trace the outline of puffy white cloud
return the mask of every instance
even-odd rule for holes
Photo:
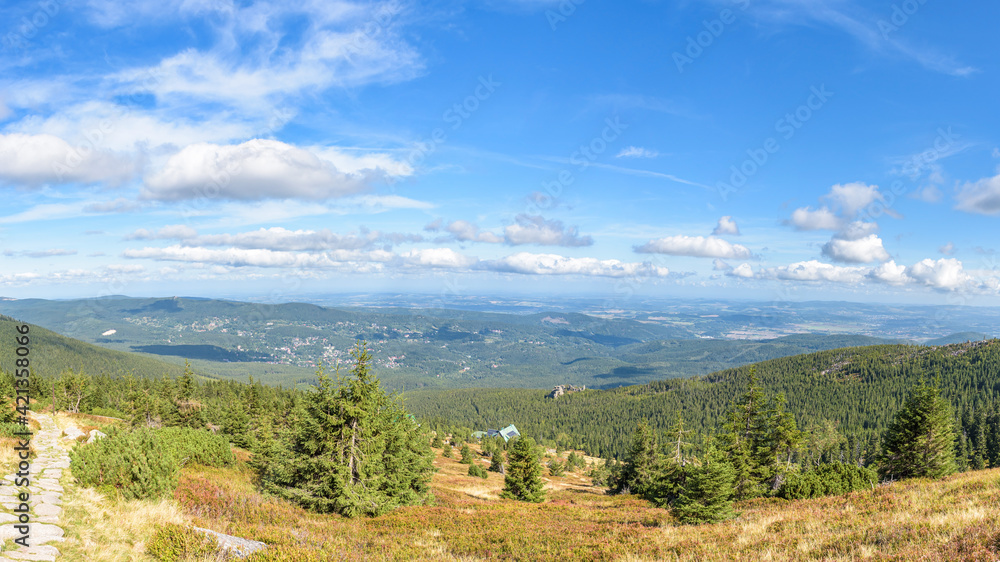
[[[910,277],[906,275],[906,267],[902,265],[897,265],[893,259],[880,265],[869,272],[868,277],[880,282],[895,286],[901,286],[909,283],[913,281]]]
[[[747,263],[743,263],[738,266],[727,273],[727,275],[743,278],[752,278],[756,276],[751,266]]]
[[[515,217],[515,224],[510,225],[505,228],[505,239],[508,244],[513,245],[529,244],[574,247],[591,246],[594,240],[589,236],[580,236],[576,227],[565,227],[560,220],[547,220],[540,216],[524,214],[520,214]]]
[[[641,246],[636,247],[635,251],[641,253],[655,253],[673,255],[697,257],[707,257],[729,259],[748,259],[753,257],[752,252],[744,246],[737,244],[733,244],[725,240],[711,236],[707,237],[678,235],[652,240]]]
[[[878,224],[874,222],[854,221],[835,236],[838,238],[848,240],[857,240],[865,238],[878,232],[879,228]]]
[[[89,145],[75,147],[61,138],[48,134],[9,133],[0,135],[0,182],[35,187],[45,184],[83,183],[87,184],[100,182],[115,185],[122,183],[134,176],[136,170],[135,165],[131,160],[111,152],[94,149]]]
[[[939,252],[945,255],[952,255],[956,252],[956,248],[953,242],[949,242],[939,248]]]
[[[956,209],[972,213],[992,215],[1000,214],[1000,174],[989,178],[984,178],[977,181],[965,183],[956,195],[957,202]]]
[[[670,274],[668,269],[656,266],[648,262],[628,263],[617,260],[601,260],[594,258],[571,258],[553,254],[537,254],[521,252],[498,260],[480,262],[480,268],[501,272],[543,275],[576,275],[614,277],[665,277]]]
[[[369,169],[366,173],[347,174],[339,170],[331,163],[306,150],[273,140],[259,139],[236,145],[220,145],[208,143],[189,145],[169,158],[164,167],[146,179],[142,195],[148,199],[173,201],[206,197],[237,200],[282,199],[297,199],[318,200],[349,195],[366,189],[368,182],[378,171]]]
[[[925,259],[907,268],[906,274],[917,282],[936,289],[951,291],[968,288],[973,282],[972,278],[964,270],[962,262],[954,258],[943,258],[937,260]]]
[[[837,230],[841,228],[844,221],[828,208],[824,206],[813,211],[810,207],[799,208],[793,211],[790,222],[796,229],[805,231],[812,230]]]
[[[759,272],[757,277],[794,281],[825,281],[848,284],[855,284],[862,280],[866,272],[865,268],[836,266],[814,260],[810,260],[779,267],[768,268]]]
[[[870,234],[861,238],[853,239],[845,239],[836,237],[822,247],[822,254],[835,261],[850,263],[869,263],[877,261],[883,262],[890,259],[888,252],[884,249],[882,240],[876,234]]]
[[[620,151],[616,156],[616,158],[655,158],[659,156],[658,151],[647,149],[642,147],[628,146]]]
[[[713,236],[724,235],[739,235],[741,234],[737,225],[731,216],[724,216],[720,218],[716,227],[712,233]]]

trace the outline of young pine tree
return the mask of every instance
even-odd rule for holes
[[[700,466],[685,466],[686,477],[685,483],[673,507],[674,514],[682,523],[691,524],[718,522],[735,516],[732,505],[735,475],[725,453],[710,442]]]
[[[505,475],[505,485],[500,497],[537,503],[544,501],[545,492],[541,478],[542,468],[536,448],[536,443],[532,438],[516,437],[508,446],[508,465]]]
[[[921,477],[940,478],[955,472],[955,433],[951,405],[940,394],[939,386],[921,381],[912,391],[902,410],[898,412],[883,436],[879,471],[881,479],[897,479]]]
[[[471,449],[467,443],[463,443],[460,452],[461,456],[460,463],[465,464],[472,464],[474,459]]]

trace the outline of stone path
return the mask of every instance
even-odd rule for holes
[[[12,562],[28,560],[39,561],[55,561],[60,551],[51,544],[63,541],[64,530],[58,525],[62,511],[61,502],[63,489],[59,482],[64,469],[68,469],[70,444],[60,444],[61,432],[51,415],[35,414],[34,418],[40,423],[42,429],[33,435],[32,444],[38,456],[32,460],[30,468],[30,487],[26,488],[30,496],[28,503],[30,507],[29,539],[27,548],[17,545],[15,549],[0,552],[0,562]],[[0,542],[22,536],[14,527],[17,522],[17,516],[13,511],[21,503],[16,497],[19,491],[14,485],[16,475],[8,474],[0,482]]]

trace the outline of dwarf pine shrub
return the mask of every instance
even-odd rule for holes
[[[836,462],[820,465],[799,473],[789,474],[777,495],[786,499],[803,499],[814,498],[829,495],[840,495],[859,490],[868,489],[879,482],[878,475],[873,468],[861,467],[851,464]]]
[[[473,476],[479,477],[484,479],[488,478],[488,474],[486,470],[481,466],[477,464],[473,464],[469,466],[468,475]]]
[[[234,464],[235,460],[227,438],[222,435],[214,434],[206,430],[178,427],[170,427],[155,430],[163,443],[164,451],[174,456],[179,466],[185,466],[192,462],[208,466],[230,466]]]
[[[71,468],[74,476],[82,486],[96,488],[106,493],[116,493],[126,500],[168,496],[177,485],[179,468],[176,458],[171,454],[164,454],[162,439],[151,429],[144,428],[132,431],[111,430],[108,437],[86,445],[79,446],[70,452]]]
[[[146,553],[158,560],[165,562],[177,562],[190,559],[202,559],[207,556],[211,556],[219,551],[219,545],[215,536],[200,532],[190,527],[171,523],[159,526],[146,544]]]

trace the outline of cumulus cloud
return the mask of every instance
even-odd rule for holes
[[[853,218],[861,210],[875,201],[884,201],[884,197],[879,191],[878,185],[868,185],[861,182],[854,182],[834,185],[826,198],[833,203],[835,207],[839,207],[842,217]]]
[[[809,207],[799,208],[793,211],[790,222],[797,230],[807,231],[812,230],[836,230],[840,229],[844,221],[826,206],[813,210]]]
[[[758,273],[757,277],[794,281],[824,281],[848,284],[856,284],[865,277],[865,269],[861,267],[849,267],[837,266],[812,260],[787,265],[765,269]]]
[[[753,258],[752,252],[744,246],[737,244],[733,244],[725,240],[711,236],[707,237],[678,235],[649,241],[645,244],[634,248],[637,253],[655,253],[672,255],[729,259],[748,259]]]
[[[888,252],[884,249],[882,240],[874,233],[863,237],[854,239],[836,237],[822,247],[822,254],[835,261],[849,263],[860,263],[883,262],[890,259]]]
[[[724,216],[720,218],[716,227],[712,233],[713,236],[724,235],[739,235],[741,234],[737,225],[731,216]]]
[[[972,213],[991,215],[1000,214],[1000,174],[989,178],[984,178],[974,182],[968,182],[964,184],[956,195],[956,209]]]
[[[480,262],[480,268],[500,272],[542,275],[577,275],[611,277],[665,277],[669,275],[669,269],[656,266],[649,262],[628,263],[613,259],[601,260],[594,258],[571,258],[553,254],[537,254],[521,252],[498,260]]]
[[[236,145],[221,145],[209,143],[199,143],[188,146],[172,156],[161,169],[146,178],[142,196],[148,199],[174,201],[204,197],[248,201],[264,199],[295,199],[318,200],[347,196],[365,190],[372,179],[380,174],[378,169],[356,169],[350,174],[338,169],[331,161],[321,158],[315,153],[278,141],[263,139],[257,139]]]
[[[756,276],[751,266],[747,263],[744,263],[732,269],[726,274],[734,277],[745,278],[752,278]]]
[[[660,155],[657,151],[635,146],[628,146],[620,151],[616,156],[616,158],[655,158]]]
[[[441,268],[447,268],[449,269],[470,267],[479,261],[476,258],[463,255],[449,248],[430,248],[426,249],[412,250],[401,255],[406,265],[411,266]]]
[[[111,152],[92,149],[78,150],[61,138],[50,134],[33,134],[12,133],[0,135],[0,182],[22,186],[36,187],[47,184],[83,183],[88,184],[101,182],[117,186],[133,177],[136,171],[135,164],[130,159]]]
[[[974,281],[964,270],[962,262],[954,258],[943,258],[937,260],[925,259],[907,268],[906,275],[917,282],[929,287],[941,290],[952,291],[968,287]]]
[[[939,248],[939,253],[950,256],[955,254],[956,248],[953,242],[949,242]]]
[[[912,279],[906,275],[906,267],[902,265],[897,265],[894,260],[890,260],[873,269],[868,275],[869,278],[883,283],[895,286],[901,286],[912,282]]]
[[[515,224],[510,225],[505,228],[505,241],[511,245],[521,245],[525,244],[548,245],[570,247],[578,247],[589,246],[593,244],[592,236],[580,236],[576,227],[565,227],[560,220],[546,220],[543,216],[520,214],[515,217]]]

